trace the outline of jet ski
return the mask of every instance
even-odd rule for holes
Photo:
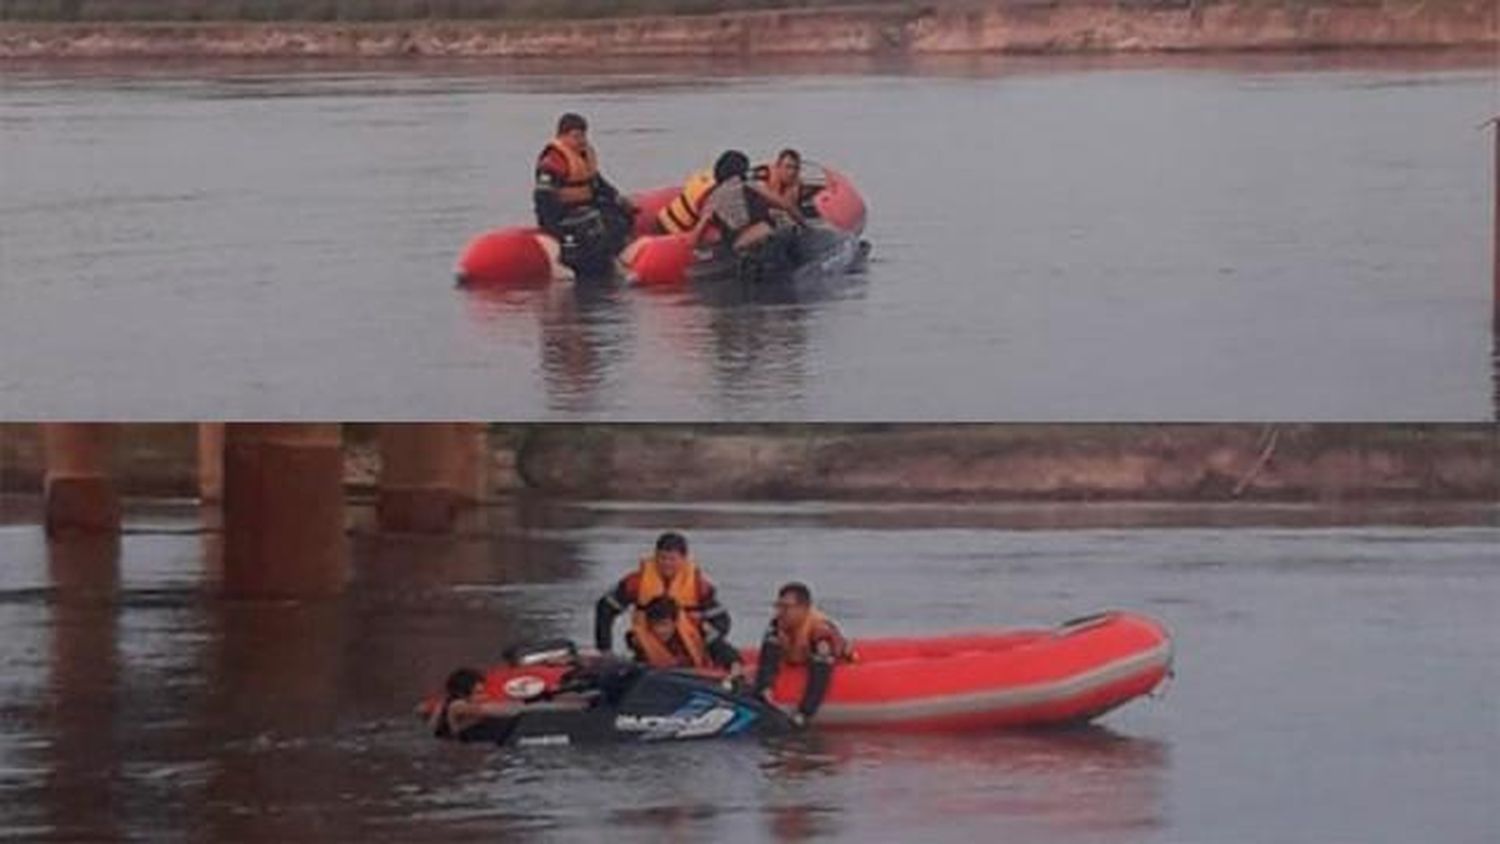
[[[690,283],[703,285],[729,281],[750,284],[804,284],[857,271],[868,256],[869,244],[857,235],[814,220],[810,225],[780,228],[755,250],[745,255],[738,255],[724,244],[715,244],[698,249],[694,261],[685,268],[685,277]]]
[[[504,663],[486,672],[485,693],[490,699],[517,704],[514,716],[488,718],[464,731],[461,740],[515,747],[608,743],[649,742],[778,735],[793,729],[787,716],[766,700],[736,690],[720,678],[681,669],[654,669],[606,655],[581,654],[572,642],[563,640],[508,649]],[[419,710],[425,719],[442,701],[430,697]]]

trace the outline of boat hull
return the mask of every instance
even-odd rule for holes
[[[1170,673],[1172,650],[1170,635],[1160,623],[1145,616],[1111,611],[1071,622],[1053,629],[976,634],[925,639],[877,639],[856,641],[857,661],[838,666],[817,720],[821,728],[951,732],[1081,724],[1155,690]],[[770,696],[777,703],[790,706],[799,701],[806,683],[806,669],[786,667],[780,673]]]

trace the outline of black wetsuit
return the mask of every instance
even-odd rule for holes
[[[812,642],[807,667],[808,672],[807,681],[798,710],[805,718],[811,719],[822,705],[830,684],[835,665],[840,657],[835,641],[831,638],[817,638]],[[774,619],[769,626],[761,644],[753,689],[757,695],[765,693],[774,683],[785,655]]]
[[[559,197],[558,190],[566,185],[567,166],[550,146],[539,157],[535,170],[534,205],[538,226],[556,238],[563,247],[563,261],[579,271],[598,272],[607,267],[609,260],[624,247],[632,228],[632,218],[622,205],[619,190],[598,173],[589,181],[592,199],[581,203],[566,203]]]

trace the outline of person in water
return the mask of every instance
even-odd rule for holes
[[[753,691],[763,697],[772,686],[782,665],[807,666],[807,682],[800,703],[791,716],[794,725],[803,726],[816,715],[828,690],[836,664],[853,660],[853,648],[834,622],[814,607],[809,587],[799,582],[789,582],[778,590],[774,616],[769,625],[761,645]]]
[[[749,158],[739,150],[728,150],[720,156],[714,166],[715,185],[704,199],[700,215],[692,231],[694,241],[701,239],[703,231],[711,224],[717,228],[725,242],[729,243],[738,255],[750,252],[770,238],[776,229],[770,209],[779,209],[798,225],[806,224],[798,208],[749,179]]]
[[[662,595],[649,602],[644,609],[646,625],[644,631],[634,628],[626,633],[626,641],[637,662],[656,668],[724,669],[730,672],[731,677],[740,677],[743,672],[743,663],[737,650],[722,636],[707,644],[699,645],[692,637],[684,636],[679,631],[680,614],[676,601],[668,595]]]
[[[787,148],[780,151],[774,163],[757,167],[754,174],[757,181],[761,182],[769,193],[780,198],[783,202],[799,209],[807,193],[807,188],[801,179],[802,157],[796,149]]]
[[[595,150],[588,141],[588,123],[580,114],[566,113],[559,118],[555,137],[544,147],[536,162],[533,198],[538,226],[564,244],[565,252],[570,244],[596,248],[611,257],[622,248],[631,231],[635,210],[629,201],[602,175]]]
[[[519,701],[493,699],[486,695],[483,674],[472,668],[460,668],[450,674],[445,684],[444,701],[428,715],[428,724],[436,738],[467,742],[502,742],[512,726],[505,721],[525,709],[584,709],[590,701],[577,695],[556,698],[545,703],[530,704]]]
[[[727,610],[718,602],[715,588],[690,556],[686,538],[674,531],[660,534],[652,554],[641,557],[637,570],[625,576],[597,602],[595,616],[595,646],[601,652],[612,651],[614,622],[621,613],[631,609],[631,630],[641,642],[651,635],[646,613],[646,607],[659,597],[670,597],[675,603],[673,621],[675,630],[691,653],[709,654],[727,637],[731,621]]]

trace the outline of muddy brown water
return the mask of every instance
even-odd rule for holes
[[[377,536],[365,506],[354,509],[355,578],[346,597],[331,601],[235,602],[216,597],[216,535],[199,533],[195,507],[132,504],[121,543],[46,544],[34,522],[35,499],[0,501],[0,835],[47,841],[130,839],[273,841],[537,836],[546,840],[923,841],[1181,842],[1490,841],[1496,831],[1500,689],[1494,608],[1500,600],[1500,514],[1493,507],[1368,509],[1081,506],[978,507],[726,504],[705,507],[531,504],[488,508],[454,539]],[[588,636],[593,601],[665,524],[685,529],[735,617],[735,637],[753,639],[781,579],[803,577],[854,636],[1049,623],[1107,606],[1127,607],[1163,618],[1176,634],[1177,677],[1161,697],[1134,702],[1085,731],[941,737],[815,734],[791,741],[505,751],[435,743],[407,713],[452,665],[493,659],[502,643],[526,636]]]

